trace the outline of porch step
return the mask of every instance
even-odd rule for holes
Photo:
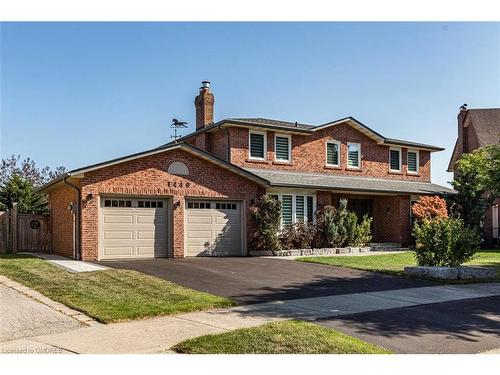
[[[405,247],[404,249],[401,243],[370,243],[369,246],[372,252],[373,251],[396,251],[406,249]]]

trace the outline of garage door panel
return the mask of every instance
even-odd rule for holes
[[[186,218],[186,252],[188,256],[219,255],[241,255],[241,215],[240,204],[236,202],[221,202],[214,201],[206,203],[205,208],[189,208],[196,205],[187,203],[185,212]],[[206,208],[209,204],[211,208]]]
[[[209,229],[207,230],[188,230],[187,235],[188,239],[198,239],[202,238],[202,239],[211,237],[212,236],[212,232],[209,227]]]
[[[212,223],[212,217],[204,215],[205,216],[201,216],[201,214],[192,214],[187,217],[187,223],[190,224],[206,224],[211,225]]]
[[[106,246],[102,249],[104,250],[104,255],[111,256],[129,256],[133,255],[134,251],[134,247],[120,246]]]
[[[128,223],[133,224],[134,220],[133,219],[133,215],[126,215],[113,213],[111,214],[107,214],[104,218],[104,223],[111,223],[109,224],[116,223],[120,223],[118,224],[124,223]]]
[[[139,207],[138,204],[139,199],[134,199],[128,198],[131,203],[131,207],[101,207],[101,252],[100,259],[127,258],[150,258],[154,257],[167,256],[167,205],[165,201],[160,207]]]
[[[104,232],[103,236],[105,240],[121,239],[125,239],[125,240],[129,239],[133,239],[133,231],[116,231],[108,230]]]

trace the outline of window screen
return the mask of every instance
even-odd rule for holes
[[[331,165],[338,166],[339,164],[339,144],[337,143],[336,143],[331,142],[327,143],[327,165]]]
[[[304,201],[304,196],[299,196],[298,194],[295,198],[296,202],[295,207],[296,221],[303,221],[305,216],[304,207],[305,202]]]
[[[355,168],[359,168],[360,166],[360,145],[358,144],[348,144],[348,167]]]
[[[282,222],[283,226],[289,225],[292,224],[292,217],[293,219],[292,210],[292,195],[282,195]]]
[[[407,155],[408,171],[411,172],[415,173],[418,172],[418,165],[417,154],[416,152],[408,151]]]
[[[280,136],[276,136],[275,139],[275,146],[276,160],[290,161],[289,148],[289,143],[290,139],[287,137]]]
[[[264,151],[264,136],[263,134],[251,133],[250,136],[250,157],[255,158],[264,159],[265,154]]]
[[[390,169],[392,170],[399,171],[400,169],[400,151],[398,150],[390,150]]]

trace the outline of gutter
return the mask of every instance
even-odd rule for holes
[[[73,255],[75,260],[81,260],[81,203],[82,197],[81,190],[78,186],[71,183],[67,181],[69,175],[63,178],[63,182],[69,186],[77,192],[77,206],[75,224],[75,228],[74,251]]]

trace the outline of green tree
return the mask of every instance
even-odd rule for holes
[[[12,208],[13,204],[17,201],[19,212],[24,213],[28,213],[47,214],[47,202],[45,196],[42,195],[35,192],[35,189],[31,181],[27,178],[17,174],[13,174],[0,188],[0,209],[3,210]]]
[[[473,228],[479,228],[484,218],[487,206],[497,197],[500,196],[500,146],[496,145],[479,149],[471,153],[464,154],[457,162],[457,167],[454,180],[452,184],[457,193],[456,195],[450,197],[452,215],[461,217],[466,225]]]
[[[21,159],[20,155],[13,155],[0,161],[0,210],[4,210],[12,208],[12,203],[18,202],[19,211],[23,213],[47,213],[47,202],[44,196],[36,193],[36,189],[49,181],[57,177],[65,172],[65,168],[60,166],[52,170],[47,166],[40,168],[36,165],[35,161],[29,158]]]

